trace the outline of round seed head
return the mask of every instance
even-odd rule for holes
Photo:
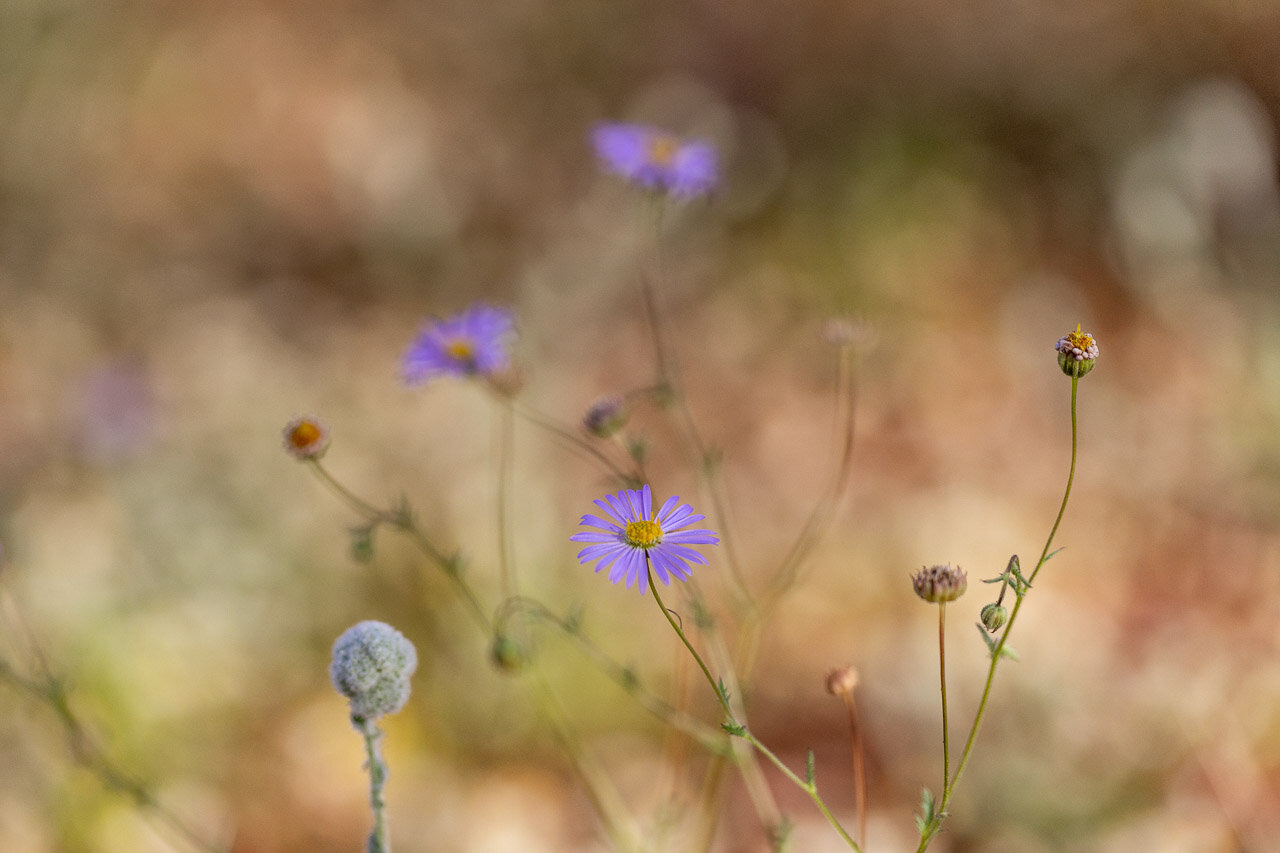
[[[928,567],[924,567],[912,576],[913,589],[920,598],[931,603],[944,603],[956,600],[967,590],[967,575],[962,569],[946,564]]]

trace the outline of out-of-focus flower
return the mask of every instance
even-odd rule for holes
[[[912,576],[913,589],[920,598],[931,603],[946,603],[958,599],[967,590],[967,575],[961,568],[946,564],[923,568]]]
[[[87,458],[96,463],[111,463],[133,457],[154,440],[157,432],[157,404],[145,363],[129,358],[120,358],[99,365],[92,369],[73,390],[78,393],[73,405],[80,448]]]
[[[684,140],[666,131],[646,125],[615,123],[604,123],[595,127],[591,136],[596,153],[608,170],[649,190],[664,192],[677,199],[686,200],[708,193],[716,184],[718,177],[718,161],[716,149],[705,141]]]
[[[856,670],[850,666],[842,666],[830,670],[826,676],[826,688],[829,693],[836,696],[846,696],[851,695],[859,682],[859,676]]]
[[[649,564],[664,585],[669,585],[671,578],[687,580],[692,571],[691,563],[706,564],[707,559],[688,545],[718,544],[718,537],[709,529],[686,529],[706,516],[694,513],[690,506],[679,503],[679,496],[671,496],[654,515],[650,487],[646,484],[639,490],[626,489],[593,502],[608,516],[583,515],[580,525],[598,530],[578,533],[569,538],[573,541],[591,543],[577,554],[581,564],[597,560],[596,573],[610,568],[609,579],[613,584],[625,580],[627,588],[636,585],[642,594],[647,590]]]
[[[421,384],[440,376],[474,376],[491,377],[506,371],[510,364],[509,345],[514,333],[514,318],[510,311],[485,305],[476,305],[454,316],[433,321],[423,328],[407,350],[402,361],[402,377],[407,384]]]
[[[1081,327],[1078,323],[1076,329],[1059,339],[1054,348],[1058,353],[1058,364],[1065,374],[1077,378],[1082,377],[1092,370],[1099,355],[1099,348],[1092,334],[1081,331]]]
[[[330,435],[328,427],[319,419],[311,416],[300,416],[289,422],[283,430],[283,444],[285,449],[299,460],[318,459],[323,455],[329,445]]]
[[[626,424],[629,414],[625,401],[620,397],[615,395],[602,398],[594,402],[583,417],[583,426],[590,434],[602,438],[609,438],[619,431]]]
[[[868,348],[875,342],[875,332],[871,324],[861,319],[842,316],[832,316],[823,321],[819,333],[821,340],[826,344],[837,347],[855,347]]]
[[[380,621],[365,620],[349,628],[334,642],[330,676],[335,689],[350,700],[352,720],[371,720],[400,710],[408,700],[410,693],[410,677],[417,668],[417,655],[413,644],[393,627]]]

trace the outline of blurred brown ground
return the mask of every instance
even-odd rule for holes
[[[1071,507],[1013,640],[1022,660],[1001,670],[979,745],[936,851],[1268,851],[1280,831],[1280,439],[1280,198],[1276,178],[1280,11],[1273,2],[825,2],[427,2],[6,3],[0,14],[0,654],[26,672],[38,644],[96,743],[201,833],[238,851],[354,851],[369,823],[359,742],[326,678],[329,644],[350,623],[378,617],[406,631],[423,656],[410,707],[387,723],[392,823],[397,851],[587,851],[604,849],[588,806],[518,682],[496,675],[445,581],[393,535],[380,535],[372,564],[348,558],[349,514],[279,449],[280,426],[305,411],[332,425],[331,471],[371,500],[410,499],[440,542],[464,550],[478,586],[494,594],[497,407],[461,382],[407,390],[396,381],[397,359],[422,320],[484,299],[516,310],[529,403],[571,424],[596,396],[650,382],[653,366],[635,278],[644,237],[627,188],[598,172],[585,137],[598,119],[645,120],[717,142],[727,162],[722,192],[670,222],[663,293],[695,417],[724,456],[736,544],[757,583],[782,556],[832,465],[834,356],[816,332],[831,314],[866,317],[878,344],[862,361],[854,484],[804,576],[770,627],[752,700],[753,728],[798,770],[813,747],[824,793],[846,819],[852,806],[841,708],[821,687],[830,665],[857,665],[871,776],[871,850],[907,850],[920,786],[940,787],[934,611],[912,597],[907,574],[924,563],[955,561],[970,570],[970,594],[949,610],[953,739],[959,740],[979,695],[985,652],[970,626],[1010,552],[1034,561],[1056,512],[1069,459],[1068,382],[1053,363],[1052,342],[1079,322],[1099,337],[1102,359],[1080,388],[1081,452]],[[515,555],[525,587],[563,612],[581,603],[587,632],[658,687],[670,681],[677,650],[648,602],[580,569],[567,536],[607,483],[597,470],[525,424],[516,436]],[[52,709],[0,683],[0,851],[186,850],[183,841],[75,761]],[[663,766],[660,729],[550,635],[541,647],[590,745],[646,820],[699,784]],[[661,417],[647,413],[657,492],[706,503]],[[764,850],[743,790],[731,784],[717,850]],[[806,799],[776,779],[802,851],[840,850]],[[715,722],[709,699],[685,671],[694,709]],[[715,598],[722,553],[699,576]]]

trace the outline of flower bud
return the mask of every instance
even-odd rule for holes
[[[967,574],[957,566],[953,568],[950,564],[945,564],[924,568],[912,576],[913,589],[920,598],[931,603],[945,603],[956,600],[967,590]]]
[[[309,416],[301,416],[289,422],[283,430],[283,442],[285,450],[300,460],[318,459],[323,455],[329,444],[329,429],[320,419]]]
[[[1099,355],[1099,349],[1095,339],[1090,333],[1082,332],[1080,324],[1077,324],[1076,330],[1060,338],[1054,347],[1058,354],[1058,364],[1065,374],[1074,378],[1082,377],[1092,370]]]
[[[983,607],[980,613],[980,620],[988,632],[993,633],[1003,626],[1007,620],[1008,616],[1007,608],[994,602]]]
[[[588,410],[583,418],[583,425],[587,432],[599,438],[610,438],[625,426],[629,416],[629,412],[624,400],[618,396],[609,396],[597,400]]]
[[[851,695],[859,682],[858,672],[850,666],[842,666],[830,670],[826,676],[826,688],[829,693],[836,696]]]
[[[331,681],[338,691],[349,699],[353,719],[372,719],[401,710],[411,694],[409,680],[417,665],[416,651],[411,642],[395,629],[383,622],[368,620],[351,627],[335,641],[330,672]]]
[[[507,673],[516,673],[523,668],[528,659],[525,649],[520,642],[506,634],[498,634],[494,639],[490,649],[490,660],[496,668]]]

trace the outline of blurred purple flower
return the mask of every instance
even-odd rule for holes
[[[592,140],[597,154],[607,169],[647,189],[666,192],[676,199],[686,200],[708,193],[716,184],[718,176],[717,151],[711,144],[701,141],[687,141],[665,131],[645,125],[614,123],[605,123],[596,126],[592,134]]]
[[[648,589],[648,564],[665,586],[670,584],[670,579],[686,580],[692,575],[691,563],[706,564],[708,560],[688,545],[718,544],[719,540],[711,529],[684,529],[704,519],[703,515],[695,514],[690,506],[679,503],[678,496],[671,496],[654,516],[650,488],[646,483],[641,490],[626,489],[595,502],[608,516],[583,515],[581,526],[600,529],[577,533],[569,538],[573,541],[592,543],[578,553],[579,562],[585,564],[598,559],[596,573],[611,567],[609,581],[615,584],[625,579],[627,588],[636,585],[642,594]]]
[[[407,350],[402,361],[402,377],[407,384],[421,384],[440,376],[475,376],[491,377],[507,369],[510,363],[508,347],[514,332],[514,317],[509,310],[483,305],[476,305],[454,316],[433,321],[423,328]]]

